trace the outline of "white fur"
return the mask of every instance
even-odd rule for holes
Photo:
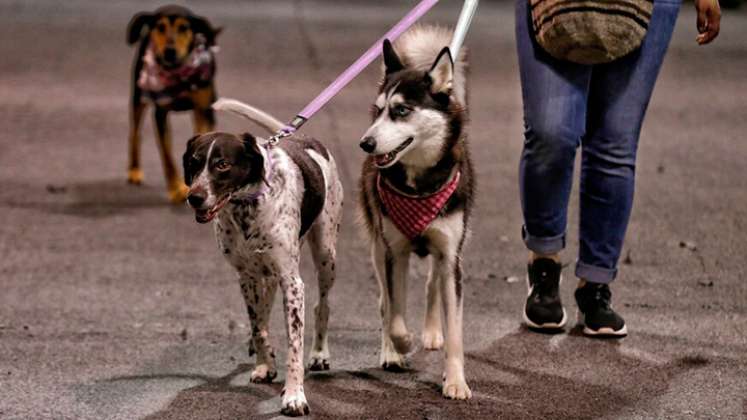
[[[290,415],[303,415],[308,409],[303,385],[304,373],[304,283],[301,278],[299,267],[302,238],[298,237],[303,189],[302,175],[298,167],[284,151],[277,147],[267,149],[260,147],[266,162],[272,161],[272,175],[268,176],[269,187],[254,205],[229,203],[218,214],[214,222],[214,229],[219,246],[226,259],[238,271],[240,284],[253,327],[252,339],[256,353],[256,363],[251,375],[251,382],[271,382],[277,374],[274,352],[269,343],[269,319],[275,293],[279,285],[283,296],[284,318],[288,344],[286,377],[282,402],[282,413]],[[319,164],[325,179],[325,201],[323,209],[304,237],[309,241],[312,257],[318,273],[319,301],[315,309],[316,330],[308,364],[313,369],[328,369],[330,354],[327,342],[329,311],[328,295],[335,278],[336,239],[342,213],[342,187],[334,160],[324,158],[318,153],[310,150],[309,155]],[[257,186],[248,186],[232,195],[239,199],[256,190]]]
[[[264,128],[270,133],[273,134],[277,132],[283,128],[286,125],[269,114],[257,108],[234,99],[222,98],[216,101],[212,106],[214,110],[227,111],[239,115],[252,121]]]
[[[381,94],[377,97],[377,98],[375,102],[375,106],[380,109],[383,109],[386,105],[387,98],[386,93],[386,92]]]
[[[329,163],[326,159],[313,149],[307,149],[306,152],[317,164],[321,168],[325,186],[325,192],[328,187],[328,181],[327,177],[330,169],[329,167]]]
[[[438,61],[434,64],[433,68],[429,73],[433,83],[431,88],[434,93],[439,92],[450,94],[453,88],[453,66],[450,59],[450,55],[444,54],[440,56]]]
[[[209,176],[209,167],[210,157],[212,153],[215,142],[215,140],[213,140],[209,147],[206,157],[205,164],[202,170],[192,183],[190,190],[195,191],[201,190],[206,192],[205,207],[210,208],[216,206],[217,198],[212,188]]]
[[[416,108],[411,115],[409,123],[413,126],[415,139],[406,152],[402,154],[400,161],[407,167],[411,167],[415,169],[426,169],[432,167],[441,157],[443,153],[448,130],[447,126],[448,122],[446,116],[439,112],[428,109],[420,109]]]
[[[423,71],[430,70],[439,52],[445,47],[450,45],[454,31],[448,27],[429,25],[416,25],[401,36],[393,45],[402,60],[407,67]],[[454,69],[453,86],[454,94],[460,104],[466,105],[466,93],[467,49],[462,46],[458,57],[454,57]]]
[[[394,151],[409,138],[413,138],[412,143],[399,153],[394,160],[384,167],[389,167],[398,162],[404,163],[409,183],[423,171],[435,165],[440,159],[445,147],[445,143],[448,132],[448,121],[445,115],[434,110],[414,108],[406,121],[393,121],[389,118],[388,109],[391,105],[387,103],[387,107],[363,136],[364,138],[370,136],[376,139],[376,146],[373,155],[385,154]],[[393,99],[400,95],[394,95]]]
[[[396,94],[397,84],[377,97],[375,104],[382,112],[365,133],[362,138],[371,137],[376,140],[376,147],[372,154],[377,155],[387,154],[395,150],[409,138],[413,138],[413,142],[384,167],[389,167],[400,161],[404,164],[408,173],[409,183],[424,170],[433,166],[440,159],[448,131],[448,120],[446,116],[436,111],[417,108],[413,109],[406,121],[399,120],[393,121],[389,115],[389,110],[403,101],[402,95]],[[443,27],[433,26],[416,26],[401,36],[394,46],[405,67],[423,71],[430,71],[441,50],[451,42],[452,30]],[[465,49],[462,49],[457,59],[452,66],[444,55],[431,73],[435,86],[441,91],[450,91],[452,97],[462,106],[466,106],[466,70],[467,66]]]
[[[471,391],[468,386],[464,374],[464,358],[462,330],[463,326],[463,317],[462,300],[457,298],[454,289],[456,282],[454,277],[455,265],[460,257],[459,253],[460,242],[468,232],[464,232],[463,213],[457,212],[443,218],[436,219],[431,225],[426,233],[430,243],[429,247],[433,256],[432,263],[432,277],[440,276],[440,295],[446,322],[446,355],[443,390],[444,397],[456,399],[465,399],[471,397]],[[429,304],[438,300],[434,297],[428,296]],[[428,314],[435,312],[436,308],[431,307],[427,309]]]
[[[428,349],[438,349],[445,343],[440,311],[445,315],[446,326],[446,357],[444,371],[443,396],[452,399],[469,399],[472,395],[464,374],[464,358],[462,324],[462,301],[456,294],[455,265],[460,257],[458,253],[460,240],[466,233],[463,229],[463,212],[459,212],[436,219],[423,234],[428,240],[431,256],[431,271],[427,285],[427,303],[425,323],[423,333],[423,346]],[[406,368],[406,354],[413,350],[413,337],[406,325],[406,295],[409,260],[412,250],[410,242],[387,217],[382,222],[382,236],[373,242],[372,258],[380,288],[380,309],[382,317],[382,341],[380,355],[381,366]],[[391,252],[393,261],[392,272],[393,291],[388,290],[385,261],[387,249]]]
[[[431,271],[426,286],[427,306],[422,337],[424,348],[436,350],[445,345],[444,379],[442,393],[448,399],[469,399],[472,394],[464,376],[464,355],[462,331],[462,295],[457,290],[461,268],[461,249],[465,236],[465,212],[458,211],[445,216],[438,216],[422,234],[431,256]],[[404,236],[386,215],[380,214],[375,218],[372,251],[372,259],[380,290],[380,307],[382,322],[382,336],[380,360],[383,367],[405,367],[407,354],[413,349],[413,338],[406,325],[406,296],[409,259],[414,250],[412,242]],[[447,115],[431,109],[414,108],[404,119],[391,120],[389,110],[399,99],[394,86],[379,96],[375,104],[383,111],[363,136],[376,139],[375,156],[396,151],[409,137],[414,139],[388,166],[398,162],[403,163],[411,187],[415,177],[437,164],[444,152],[449,131]],[[451,42],[451,30],[430,26],[418,26],[404,34],[394,46],[405,67],[429,72],[439,52]],[[464,106],[466,99],[466,56],[462,51],[455,64],[454,73],[450,74],[450,63],[442,61],[437,65],[432,76],[439,88],[450,92],[452,99]]]

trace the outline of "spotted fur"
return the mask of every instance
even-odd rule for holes
[[[269,318],[275,292],[279,286],[282,294],[288,343],[287,370],[281,412],[287,415],[303,415],[309,412],[303,386],[304,370],[304,285],[299,272],[300,247],[307,239],[318,275],[319,301],[314,309],[316,330],[309,358],[309,370],[328,370],[330,357],[327,336],[329,313],[329,293],[335,279],[336,240],[341,218],[343,193],[334,159],[320,143],[312,139],[296,136],[286,138],[277,146],[269,146],[250,135],[240,137],[225,133],[210,133],[190,140],[184,159],[186,178],[190,186],[188,201],[195,209],[197,220],[201,222],[212,221],[219,248],[226,259],[237,271],[241,290],[252,326],[252,339],[257,362],[251,376],[251,382],[271,382],[277,375],[275,355],[269,343]],[[210,209],[220,205],[213,219]]]

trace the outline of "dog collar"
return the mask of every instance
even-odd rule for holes
[[[214,55],[218,50],[217,46],[207,47],[204,41],[198,41],[192,51],[181,66],[173,69],[164,69],[157,61],[153,44],[149,44],[142,59],[143,65],[138,78],[137,84],[156,104],[164,106],[171,104],[175,100],[184,96],[190,91],[203,87],[213,78],[215,72]]]
[[[398,229],[411,240],[420,236],[431,223],[435,220],[458,187],[461,172],[457,171],[437,192],[424,196],[415,196],[407,195],[395,189],[383,179],[380,172],[377,178],[377,188],[379,196],[386,210],[389,217]]]

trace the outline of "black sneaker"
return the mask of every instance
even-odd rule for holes
[[[523,316],[525,322],[530,328],[539,329],[560,329],[565,325],[567,318],[566,313],[562,305],[559,293],[559,285],[561,281],[561,275],[562,265],[554,260],[545,258],[538,258],[528,265],[528,274],[527,278],[528,294]]]
[[[583,326],[583,333],[589,336],[604,337],[622,337],[627,335],[627,329],[623,318],[614,311],[610,306],[611,298],[611,293],[608,284],[591,283],[587,282],[583,287],[579,288],[575,291],[575,298],[577,302],[579,310],[579,324]]]

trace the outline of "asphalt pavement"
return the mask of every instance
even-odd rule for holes
[[[571,326],[558,335],[534,334],[521,325],[526,251],[520,239],[521,218],[517,186],[518,159],[522,143],[522,112],[514,44],[513,3],[483,1],[467,41],[471,54],[470,140],[478,175],[477,214],[465,257],[465,325],[466,375],[475,397],[467,402],[446,401],[439,395],[443,352],[416,351],[406,373],[388,373],[377,367],[379,342],[378,291],[355,214],[356,180],[363,156],[356,144],[367,126],[379,76],[378,64],[370,67],[302,129],[327,144],[338,160],[347,198],[338,256],[338,279],[331,296],[331,371],[306,374],[306,392],[314,418],[439,419],[538,419],[561,418],[648,419],[735,419],[747,417],[747,146],[747,9],[725,12],[721,35],[711,47],[697,47],[693,5],[684,5],[641,135],[635,207],[613,296],[615,306],[626,318],[631,335],[620,341],[587,339]],[[125,27],[132,13],[157,6],[149,1],[41,0],[0,0],[0,383],[0,419],[268,419],[277,417],[284,370],[272,385],[249,384],[254,359],[247,354],[248,320],[235,276],[218,251],[210,227],[196,224],[187,207],[169,205],[150,119],[144,126],[144,186],[126,185],[129,74],[134,50],[125,44]],[[217,80],[219,93],[248,102],[288,120],[409,9],[414,1],[219,1],[186,3],[221,27]],[[407,318],[411,329],[419,334],[424,313],[424,262],[412,267]],[[443,0],[424,20],[454,25],[461,2]],[[272,339],[283,367],[286,344],[279,301],[272,316]],[[180,156],[192,129],[188,113],[173,117],[175,149]],[[316,300],[316,281],[309,259],[302,264],[309,308]],[[567,264],[575,261],[577,200],[573,198]],[[219,130],[258,130],[231,116],[219,115]],[[561,292],[568,311],[575,314],[571,266]]]

